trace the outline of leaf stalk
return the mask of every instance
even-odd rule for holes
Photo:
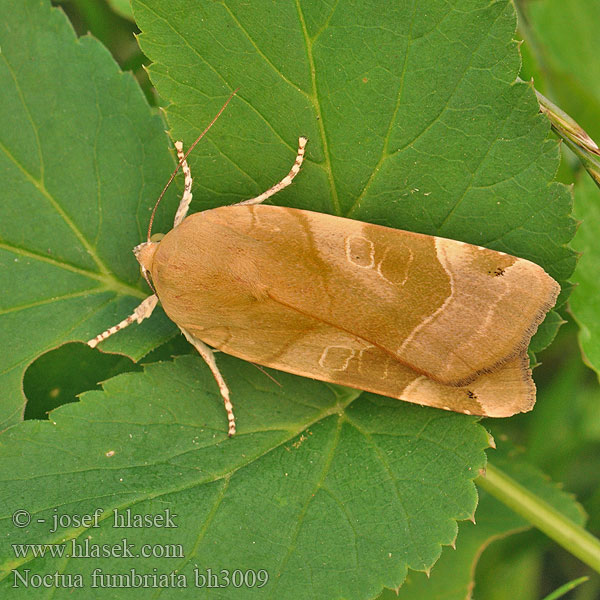
[[[574,522],[545,501],[530,491],[491,463],[487,464],[485,476],[480,476],[475,480],[477,484],[525,519],[591,568],[600,574],[600,540],[582,527]]]

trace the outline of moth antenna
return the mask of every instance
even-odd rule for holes
[[[157,208],[160,202],[174,178],[189,154],[214,124],[223,112],[239,89],[237,87],[230,95],[224,104],[209,124],[190,146],[185,154],[170,177],[167,183],[164,187],[156,202],[151,215],[148,230],[147,241],[150,242],[152,226]]]

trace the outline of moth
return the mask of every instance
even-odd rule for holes
[[[560,287],[539,265],[524,259],[459,241],[415,233],[304,210],[261,204],[293,181],[302,166],[307,140],[300,136],[296,159],[288,175],[261,195],[239,203],[186,216],[192,196],[192,179],[181,142],[174,143],[185,178],[184,192],[171,230],[158,242],[148,240],[133,248],[143,274],[155,290],[128,318],[87,342],[92,348],[130,323],[150,317],[158,302],[206,362],[215,377],[227,412],[229,436],[235,434],[236,426],[229,390],[218,368],[213,349],[268,367],[444,410],[491,417],[504,417],[530,410],[536,400],[527,351],[530,339],[558,297]]]

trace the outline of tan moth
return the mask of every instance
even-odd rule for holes
[[[222,112],[227,103],[185,155],[181,141],[174,144],[185,176],[184,192],[171,230],[158,242],[146,241],[133,250],[146,278],[155,290],[128,318],[87,342],[92,348],[121,328],[149,317],[159,302],[206,362],[215,377],[227,411],[230,437],[237,430],[228,388],[218,368],[212,348],[260,365],[416,403],[468,414],[503,417],[530,410],[536,400],[527,351],[531,337],[555,301],[561,288],[541,267],[525,259],[459,241],[419,234],[304,210],[261,204],[290,183],[301,169],[307,140],[301,136],[296,158],[288,176],[256,198],[186,216],[192,196],[192,178],[185,158]]]

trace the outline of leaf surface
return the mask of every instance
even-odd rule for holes
[[[486,433],[472,417],[407,405],[369,394],[343,394],[324,384],[285,374],[276,374],[281,387],[251,365],[223,356],[224,375],[231,378],[233,395],[242,399],[236,411],[244,427],[234,438],[227,439],[221,402],[210,372],[197,356],[185,356],[172,363],[149,365],[143,374],[124,374],[107,381],[102,392],[86,392],[80,402],[53,410],[51,422],[28,421],[6,432],[0,449],[4,494],[0,501],[3,586],[15,599],[29,591],[22,585],[12,589],[15,567],[22,573],[81,573],[89,590],[95,568],[114,574],[134,568],[140,573],[168,573],[175,569],[189,578],[185,589],[163,589],[164,597],[198,597],[193,570],[267,570],[270,583],[262,589],[222,589],[222,597],[294,598],[299,587],[317,598],[370,598],[384,586],[398,587],[409,568],[427,570],[438,557],[442,544],[450,544],[456,536],[456,520],[470,517],[475,509],[476,494],[472,480],[485,463]],[[117,544],[125,536],[136,554],[143,544],[182,544],[181,556],[174,558],[17,558],[12,544],[84,544]],[[174,529],[118,529],[111,513],[114,509],[140,514],[176,514]],[[54,514],[90,514],[100,508],[104,511],[99,527],[67,527],[51,532]],[[17,529],[9,518],[18,509],[26,509],[33,519],[30,527]],[[69,589],[57,589],[53,598],[71,597]]]
[[[600,311],[600,250],[597,242],[600,229],[600,196],[598,188],[587,175],[583,175],[577,183],[575,188],[576,204],[576,216],[582,221],[572,245],[578,251],[582,253],[573,279],[577,286],[574,290],[570,303],[571,311],[579,326],[579,341],[586,363],[595,370],[597,374],[600,373],[600,322],[598,318]]]
[[[167,153],[162,121],[151,113],[135,80],[128,74],[122,74],[106,50],[90,36],[77,39],[63,12],[39,1],[27,0],[17,3],[0,0],[0,10],[5,17],[0,24],[0,95],[3,106],[3,125],[0,129],[0,177],[3,182],[3,200],[0,204],[0,284],[3,290],[0,300],[0,388],[2,392],[0,430],[20,419],[24,398],[20,390],[24,369],[37,355],[67,340],[86,340],[125,317],[145,295],[130,248],[143,237],[147,225],[150,206],[174,165]],[[112,348],[139,359],[156,342],[173,334],[169,326],[159,318],[147,328],[138,331],[135,347],[127,344],[127,333]]]
[[[564,186],[549,184],[558,166],[557,143],[547,140],[548,128],[529,85],[515,82],[520,60],[513,36],[516,21],[511,3],[465,2],[459,10],[432,0],[423,11],[410,1],[383,8],[376,2],[337,2],[333,5],[311,2],[282,2],[275,11],[269,5],[234,2],[199,4],[183,0],[167,5],[155,0],[134,0],[133,8],[142,33],[139,44],[153,62],[149,75],[162,97],[172,101],[166,112],[172,137],[190,144],[208,123],[228,94],[239,87],[237,98],[191,158],[192,173],[196,173],[194,211],[235,202],[260,194],[290,170],[300,134],[309,137],[307,161],[295,184],[272,199],[275,204],[299,207],[478,244],[534,260],[563,285],[575,266],[574,254],[563,245],[574,235],[570,195]],[[551,314],[534,339],[532,347],[537,352],[550,342],[562,320]]]
[[[597,142],[600,138],[600,128],[598,116],[600,112],[600,65],[596,58],[600,50],[600,41],[596,33],[596,26],[600,18],[600,5],[596,2],[579,2],[575,0],[547,0],[543,2],[524,3],[523,7],[529,24],[528,34],[533,36],[532,42],[537,61],[541,68],[540,77],[549,88],[547,93],[560,107],[573,117]],[[565,23],[568,23],[568,35],[565,35]]]
[[[475,523],[466,522],[460,524],[456,548],[444,548],[442,555],[429,577],[421,573],[411,573],[398,593],[386,591],[377,600],[411,600],[417,598],[421,600],[464,600],[471,597],[487,597],[486,590],[482,591],[477,585],[476,569],[481,555],[491,543],[498,539],[524,531],[532,527],[527,521],[482,489],[478,489],[479,497]],[[584,511],[571,495],[565,492],[542,472],[528,464],[518,453],[509,453],[504,449],[496,452],[492,451],[490,458],[496,466],[531,492],[540,497],[577,523],[583,525],[585,521]],[[502,594],[511,583],[503,580]],[[490,577],[497,587],[498,579],[493,580],[493,573]]]
[[[511,3],[464,2],[459,9],[431,0],[424,11],[407,2],[382,11],[380,3],[205,3],[133,1],[143,49],[154,62],[150,74],[161,96],[172,103],[166,111],[172,138],[192,143],[234,87],[241,86],[237,97],[191,158],[195,197],[192,212],[258,195],[289,171],[299,135],[310,137],[308,161],[294,184],[276,197],[275,202],[472,242],[533,259],[563,284],[574,267],[574,255],[563,246],[573,233],[568,191],[550,182],[558,162],[556,143],[545,140],[549,128],[528,85],[514,83],[519,66]],[[107,572],[130,570],[192,573],[194,569],[269,569],[268,597],[296,597],[299,588],[316,597],[366,598],[401,584],[408,568],[427,570],[456,535],[456,521],[471,516],[477,501],[472,481],[485,462],[486,432],[471,417],[438,412],[273,372],[281,388],[253,367],[219,355],[236,407],[240,435],[225,440],[225,418],[214,382],[200,359],[188,357],[109,380],[104,389],[51,413],[52,423],[28,422],[8,430],[3,437],[6,494],[2,514],[6,542],[61,543],[64,537],[117,543],[125,534],[105,520],[100,528],[49,532],[47,525],[55,510],[69,514],[128,507],[147,515],[170,507],[182,517],[177,532],[152,529],[156,542],[182,543],[183,559],[106,560]],[[8,0],[0,0],[7,18],[0,26],[0,89],[11,123],[0,130],[0,175],[5,183],[6,202],[0,203],[0,255],[4,290],[0,306],[2,361],[4,423],[16,422],[23,402],[20,387],[24,368],[39,354],[71,339],[84,341],[124,318],[146,293],[130,249],[144,239],[149,212],[172,167],[161,120],[151,113],[133,79],[122,75],[104,49],[90,37],[77,40],[62,13],[37,0],[24,0],[8,10]],[[101,348],[139,358],[177,332],[158,309],[153,318],[111,337]],[[1,553],[11,586],[10,568],[90,574],[100,561],[53,559],[18,560],[8,544]],[[9,518],[21,505],[47,521],[16,532]],[[167,231],[177,203],[174,195],[166,197],[154,231]],[[537,349],[551,340],[560,320],[549,318],[532,344]],[[138,547],[149,532],[128,529],[127,538]],[[228,588],[221,597],[244,597],[262,592]],[[203,593],[189,586],[189,598]]]
[[[550,87],[549,92],[562,109],[568,112],[596,141],[600,140],[600,80],[598,76],[600,69],[597,59],[600,43],[592,32],[600,16],[600,5],[596,3],[579,3],[569,0],[562,2],[552,0],[548,2],[527,4],[527,12],[538,58],[544,67],[543,76]],[[586,362],[598,373],[600,368],[599,286],[600,279],[599,256],[597,240],[600,223],[600,212],[598,208],[598,189],[585,174],[581,174],[575,185],[575,215],[581,222],[573,242],[573,248],[582,253],[573,277],[575,285],[570,302],[570,310],[579,327],[579,341]],[[564,35],[564,22],[569,22],[569,36]]]

